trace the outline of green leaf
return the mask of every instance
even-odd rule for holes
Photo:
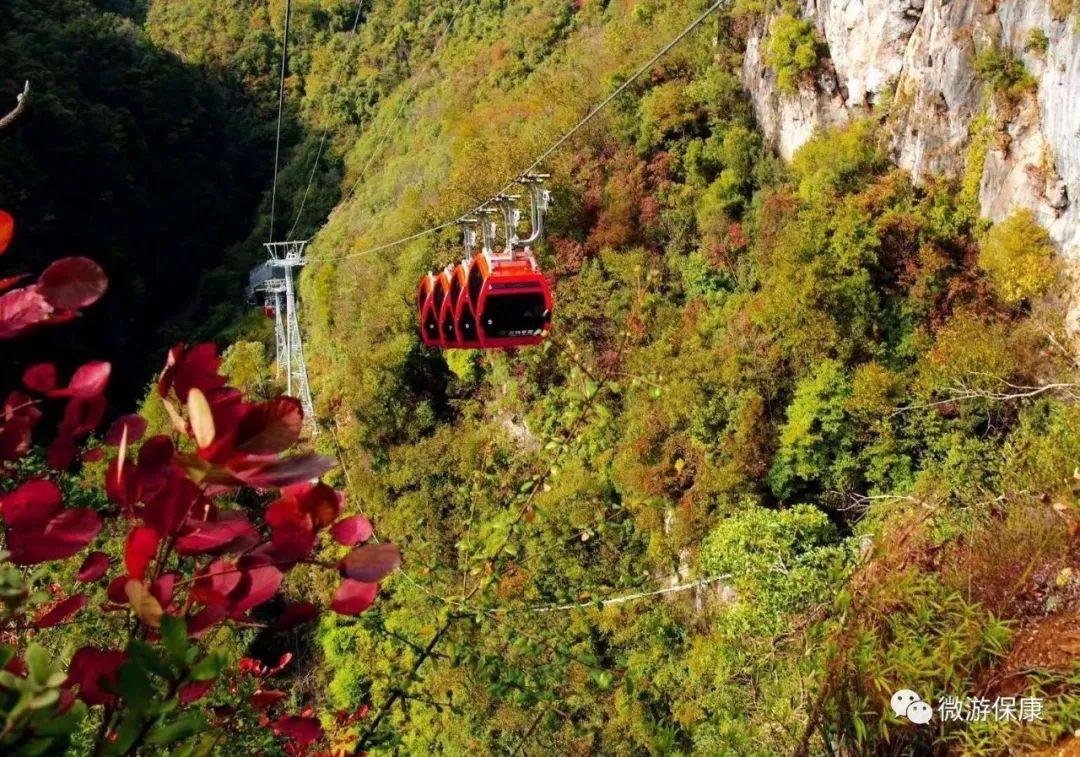
[[[117,691],[132,712],[146,712],[154,703],[156,692],[151,682],[146,668],[133,659],[120,667],[117,673]]]
[[[30,688],[32,684],[27,680],[15,675],[8,671],[4,670],[0,672],[0,686],[13,691],[19,691]]]
[[[132,663],[139,665],[154,675],[166,680],[173,680],[176,676],[175,671],[171,668],[158,649],[144,642],[138,641],[132,641],[127,645],[126,652]]]
[[[30,708],[36,710],[46,709],[54,704],[59,700],[60,694],[59,689],[54,688],[52,689],[46,689],[35,695],[30,702]]]
[[[186,623],[183,617],[166,615],[161,618],[160,632],[166,649],[172,662],[178,665],[184,664],[186,657],[188,645]]]
[[[44,648],[37,644],[32,644],[27,648],[26,655],[26,662],[28,669],[30,679],[39,686],[44,686],[51,675],[52,671],[51,663],[47,652]]]
[[[128,709],[115,732],[116,736],[115,740],[106,744],[106,754],[113,755],[122,755],[127,753],[135,744],[142,726],[142,720],[140,714],[132,709]]]
[[[207,729],[208,725],[201,713],[193,712],[183,715],[169,723],[160,725],[151,730],[147,737],[147,742],[151,744],[160,745],[172,744],[195,735]]]
[[[76,700],[71,708],[65,714],[51,716],[34,723],[34,732],[42,736],[55,736],[73,734],[87,714],[87,706],[80,700]]]
[[[223,660],[221,656],[215,653],[210,653],[195,665],[191,670],[188,677],[193,681],[205,681],[215,679],[220,673],[223,667]]]
[[[5,668],[10,661],[14,658],[16,651],[13,646],[6,644],[2,644],[0,647],[0,669]]]

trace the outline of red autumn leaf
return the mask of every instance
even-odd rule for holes
[[[45,628],[57,625],[67,620],[86,605],[88,601],[87,595],[80,593],[61,601],[41,617],[33,624],[38,628]]]
[[[283,736],[288,739],[297,743],[300,747],[304,747],[322,738],[324,734],[321,724],[317,718],[311,717],[284,716],[270,724],[275,735]]]
[[[125,541],[124,559],[129,578],[140,580],[144,578],[147,566],[157,552],[160,539],[158,533],[151,528],[143,526],[134,529],[129,533]]]
[[[92,361],[78,368],[70,380],[68,388],[75,397],[86,399],[95,397],[103,393],[107,385],[111,371],[111,364],[104,361]]]
[[[189,683],[181,687],[178,692],[179,700],[182,705],[188,705],[204,697],[214,685],[215,680],[209,680],[207,681],[197,681]]]
[[[264,517],[265,522],[270,526],[274,534],[283,533],[310,532],[314,531],[314,524],[310,514],[303,510],[298,498],[285,491],[283,497],[273,502],[267,507]]]
[[[303,414],[299,400],[288,396],[275,399],[248,406],[238,423],[233,444],[235,451],[250,454],[277,454],[288,449],[296,443],[302,430]]]
[[[139,451],[138,458],[138,463],[141,468],[151,469],[164,467],[173,461],[174,449],[172,441],[167,435],[157,435],[144,442]]]
[[[272,667],[263,671],[262,676],[270,676],[275,675],[285,669],[293,659],[293,653],[283,653],[279,658],[275,666]]]
[[[364,545],[352,551],[339,562],[339,571],[343,577],[365,582],[377,582],[393,571],[400,565],[401,559],[400,551],[395,545],[387,543]]]
[[[84,701],[88,706],[101,705],[113,706],[118,699],[106,689],[116,689],[118,670],[127,660],[126,654],[118,650],[103,650],[92,647],[82,647],[73,655],[68,668],[68,677],[65,687],[79,685],[78,698]]]
[[[86,451],[81,454],[80,458],[82,462],[86,463],[101,462],[105,457],[105,450],[101,447],[96,447]]]
[[[346,578],[339,587],[331,603],[331,609],[340,614],[354,616],[360,614],[370,607],[374,601],[378,588],[378,584],[374,583],[358,581]]]
[[[129,414],[119,418],[111,424],[104,438],[105,443],[111,446],[119,446],[123,437],[125,428],[127,432],[127,443],[131,444],[141,439],[147,430],[148,424],[145,418],[137,414]]]
[[[373,529],[369,520],[362,515],[355,515],[343,519],[336,523],[330,530],[331,537],[340,544],[347,546],[354,546],[371,538],[373,534]]]
[[[179,574],[175,572],[169,572],[161,575],[152,582],[150,586],[150,592],[158,601],[164,607],[168,607],[171,602]]]
[[[58,384],[57,369],[53,363],[45,362],[33,365],[26,369],[23,375],[23,383],[30,390],[43,394],[53,390]]]
[[[211,391],[225,386],[225,380],[218,372],[221,361],[214,344],[206,343],[185,350],[179,344],[180,352],[170,373],[168,364],[159,384],[159,392],[165,386],[162,396],[167,395],[169,386],[174,387],[177,395],[182,403],[187,404],[189,391],[196,387],[208,395]],[[170,360],[174,359],[174,352],[170,351]]]
[[[274,528],[270,542],[266,542],[255,549],[252,554],[257,554],[265,556],[275,563],[283,565],[287,569],[309,556],[317,541],[317,536],[309,526],[304,529],[294,528]]]
[[[125,465],[121,470],[119,458],[114,458],[110,463],[107,469],[105,479],[105,492],[110,501],[120,506],[129,516],[133,511],[133,507],[140,497],[140,484],[136,469],[131,464]]]
[[[107,587],[106,593],[109,600],[116,604],[127,604],[126,584],[131,578],[124,575],[115,578],[110,581]]]
[[[221,607],[208,607],[189,618],[187,625],[188,636],[192,639],[196,639],[200,637],[217,624],[227,617],[227,611]]]
[[[257,461],[240,464],[232,464],[228,467],[236,477],[247,485],[257,488],[280,488],[317,479],[334,467],[334,460],[328,457],[312,454],[303,454],[285,458],[266,461]]]
[[[298,500],[301,507],[310,517],[315,529],[321,529],[333,523],[340,512],[343,500],[342,496],[331,487],[323,482],[313,486],[307,485],[301,485],[291,488],[299,491]]]
[[[31,429],[34,424],[30,417],[23,415],[11,417],[0,429],[0,461],[14,461],[19,459],[27,453],[30,447],[31,439]]]
[[[95,430],[101,422],[107,408],[107,402],[101,394],[87,397],[75,397],[68,402],[64,413],[63,426],[71,436],[76,437],[84,436]]]
[[[267,690],[257,689],[249,698],[249,702],[251,706],[265,713],[269,707],[287,697],[286,692],[277,690]]]
[[[0,507],[5,523],[9,528],[36,529],[43,529],[50,519],[60,510],[62,503],[62,494],[57,484],[47,480],[32,480],[23,483],[13,492],[0,496]]]
[[[76,310],[90,306],[102,296],[107,288],[108,280],[100,266],[91,259],[83,257],[68,257],[57,261],[48,266],[39,278],[37,286],[42,295],[55,309]]]
[[[287,606],[274,623],[273,628],[281,631],[288,630],[296,626],[312,621],[318,617],[319,611],[316,605],[310,602],[295,602]]]
[[[245,555],[238,560],[237,567],[241,569],[239,585],[227,596],[231,603],[230,612],[234,615],[240,615],[271,599],[277,592],[283,580],[283,573],[265,557],[254,555]]]
[[[13,217],[6,211],[0,209],[0,254],[4,253],[9,245],[14,235],[15,225]]]
[[[223,607],[229,603],[228,595],[238,587],[241,581],[241,573],[234,562],[221,559],[213,561],[199,573],[193,587],[192,594],[194,599],[204,605],[216,607]]]
[[[94,551],[89,554],[81,565],[77,578],[80,582],[87,583],[96,581],[103,577],[107,571],[109,566],[109,561],[108,557],[104,552],[98,551]]]
[[[142,497],[145,505],[141,513],[144,522],[153,528],[160,534],[171,535],[180,529],[196,501],[200,499],[200,489],[179,471],[160,473],[141,471]]]
[[[185,352],[185,345],[181,343],[170,349],[167,355],[166,363],[158,379],[158,388],[159,394],[162,398],[166,398],[173,385],[173,381],[176,369]],[[181,399],[186,402],[186,397]]]
[[[10,291],[0,296],[0,339],[10,338],[18,335],[30,328],[49,319],[53,309],[37,290],[32,287],[28,287]]]
[[[259,532],[245,520],[237,519],[233,520],[194,523],[192,531],[178,538],[175,544],[177,551],[182,555],[201,554],[218,554],[233,551],[240,551],[257,543],[260,538]]]
[[[18,565],[28,565],[70,557],[88,545],[99,533],[101,526],[101,520],[95,511],[85,508],[73,508],[62,511],[50,519],[44,530],[16,528],[9,531],[7,545],[11,555],[11,561]]]

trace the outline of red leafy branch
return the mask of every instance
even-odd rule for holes
[[[341,579],[329,607],[344,615],[359,615],[374,603],[379,581],[400,565],[400,554],[394,545],[373,543],[373,525],[363,516],[344,514],[344,495],[318,479],[334,465],[332,459],[306,452],[290,452],[300,440],[304,417],[300,403],[290,396],[250,403],[220,375],[220,358],[214,344],[171,348],[156,387],[173,433],[147,436],[149,423],[136,414],[114,420],[102,439],[113,450],[105,472],[104,491],[115,510],[105,513],[84,507],[65,507],[61,487],[48,477],[21,478],[17,464],[32,449],[32,434],[46,416],[41,406],[57,402],[61,419],[46,454],[56,471],[66,471],[78,461],[80,441],[99,428],[107,407],[104,394],[110,375],[109,363],[88,362],[63,383],[54,364],[40,363],[25,370],[22,390],[11,392],[0,409],[0,477],[11,481],[0,502],[8,562],[28,566],[73,559],[101,538],[102,518],[119,518],[124,525],[122,564],[112,564],[104,550],[84,554],[76,576],[80,589],[66,593],[57,585],[53,602],[34,610],[16,609],[4,618],[10,631],[51,628],[71,623],[81,611],[126,613],[136,621],[130,639],[151,645],[182,642],[165,638],[178,626],[192,640],[223,624],[258,625],[250,614],[280,595],[286,575],[299,563],[336,570]],[[22,336],[36,327],[65,322],[99,299],[108,287],[105,274],[86,258],[65,258],[50,265],[34,284],[13,289],[24,277],[0,279],[0,340]],[[112,737],[128,703],[117,683],[125,665],[135,664],[127,650],[84,646],[72,656],[58,707],[69,708],[76,699],[103,710],[99,746]],[[319,720],[310,711],[270,719],[266,712],[284,697],[260,687],[247,704],[260,712],[262,724],[287,740],[290,753],[303,754],[325,739]],[[178,696],[181,707],[198,707],[218,677],[171,681],[163,696]],[[313,602],[289,602],[270,625],[279,632],[315,619],[320,612]],[[264,493],[267,504],[261,512],[239,507],[223,496],[245,488]],[[11,216],[0,210],[0,254],[7,249],[16,228]],[[239,670],[249,675],[272,676],[289,662],[285,658],[276,669],[257,667],[245,658]],[[91,609],[93,585],[106,585],[105,601]],[[26,667],[17,656],[7,669],[25,678]],[[100,449],[82,456],[87,461],[104,457]],[[137,732],[141,740],[151,727],[144,722]],[[357,717],[339,712],[339,722]]]

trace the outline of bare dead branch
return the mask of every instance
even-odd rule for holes
[[[4,116],[0,118],[0,130],[5,129],[15,122],[16,119],[20,117],[25,110],[27,106],[29,98],[30,86],[29,81],[25,82],[24,91],[17,96],[17,103],[14,109]]]
[[[983,389],[973,389],[960,381],[951,389],[948,398],[924,404],[901,406],[891,413],[890,417],[911,411],[943,406],[959,402],[976,399],[1004,402],[1027,399],[1051,392],[1059,393],[1072,400],[1080,400],[1080,396],[1076,393],[1080,388],[1080,384],[1075,383],[1061,382],[1038,385],[1018,385],[999,377],[989,377],[995,379],[1003,386],[1003,390]]]

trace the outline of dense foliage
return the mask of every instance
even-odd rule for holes
[[[0,203],[19,218],[21,232],[8,257],[14,269],[40,267],[47,261],[74,249],[99,261],[122,296],[109,298],[57,338],[65,344],[51,356],[70,370],[89,358],[107,359],[116,367],[113,400],[129,408],[167,347],[159,334],[190,302],[189,290],[220,260],[222,248],[247,233],[270,170],[265,152],[272,146],[273,120],[268,101],[274,87],[246,89],[209,65],[185,62],[154,45],[135,20],[111,11],[137,12],[137,8],[78,0],[12,0],[0,6],[0,107],[3,111],[30,80],[29,106],[17,122],[0,133]],[[46,357],[43,344],[10,345],[0,361],[0,374],[10,383],[26,366]],[[261,65],[268,69],[278,43],[272,34],[264,36]]]

